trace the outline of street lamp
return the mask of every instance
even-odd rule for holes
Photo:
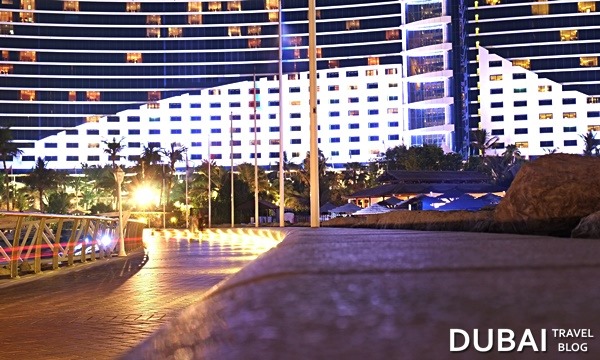
[[[309,161],[310,167],[310,218],[311,227],[316,228],[320,227],[319,214],[319,184],[318,153],[317,98],[317,77],[316,48],[317,43],[316,28],[316,0],[309,0],[309,11],[308,15],[309,27],[309,75],[310,79],[309,90],[310,94],[309,98],[310,110],[310,157]]]
[[[125,249],[124,239],[124,235],[122,203],[122,198],[121,187],[124,179],[125,173],[121,167],[116,167],[114,171],[114,176],[117,183],[117,195],[118,207],[119,219],[118,223],[119,229],[119,251],[118,256],[122,257],[123,256],[127,256]]]

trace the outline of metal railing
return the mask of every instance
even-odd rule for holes
[[[113,256],[119,240],[118,223],[118,218],[107,216],[85,216],[11,212],[0,212],[0,267],[8,267],[10,278],[15,278],[23,274],[32,272],[37,274],[46,269],[55,269],[64,264],[71,266],[77,261],[84,263],[88,261],[94,262],[98,258],[107,258]],[[142,246],[142,233],[145,223],[134,220],[127,220],[125,224],[124,235],[126,251],[132,251]]]

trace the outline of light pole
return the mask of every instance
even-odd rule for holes
[[[285,215],[284,172],[283,139],[283,29],[282,20],[283,13],[282,9],[283,5],[283,0],[279,0],[278,19],[279,19],[278,30],[279,40],[278,45],[279,59],[278,66],[279,74],[278,72],[279,90],[279,193],[280,197],[279,206],[279,226],[284,228],[285,224],[284,213]]]
[[[118,211],[119,219],[118,223],[119,231],[119,249],[118,256],[122,257],[127,255],[125,249],[124,239],[124,235],[122,203],[122,194],[121,189],[124,178],[125,173],[121,167],[116,167],[114,171],[114,176],[117,183],[117,191]]]
[[[234,171],[233,158],[234,160],[233,151],[233,113],[231,113],[230,116],[230,157],[231,161],[230,165],[231,179],[231,225],[232,229],[234,226],[234,174],[233,169]]]
[[[309,99],[310,107],[310,157],[309,161],[310,165],[310,218],[311,227],[320,227],[319,214],[319,180],[318,155],[317,112],[317,79],[316,48],[317,39],[316,32],[316,9],[315,0],[309,0],[309,10],[308,14],[309,26],[309,72],[310,82],[309,87],[310,95]]]

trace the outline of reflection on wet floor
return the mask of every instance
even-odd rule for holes
[[[2,353],[9,358],[44,359],[57,358],[81,358],[81,349],[99,359],[112,359],[132,348],[184,308],[199,301],[203,294],[275,245],[280,241],[277,234],[241,231],[227,229],[205,232],[197,236],[185,231],[169,230],[145,231],[145,253],[131,254],[125,259],[98,260],[106,263],[75,271],[66,270],[61,274],[1,289],[3,301],[0,305],[0,341],[3,345]],[[18,324],[37,324],[37,326],[23,326]],[[46,331],[49,327],[61,331]],[[107,342],[119,346],[106,346]]]

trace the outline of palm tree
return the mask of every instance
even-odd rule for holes
[[[22,154],[22,150],[20,150],[13,141],[12,134],[9,127],[4,128],[0,128],[0,155],[2,159],[4,172],[5,176],[4,175],[6,198],[6,210],[9,211],[10,209],[10,197],[9,180],[9,176],[6,164],[6,160],[18,155]]]
[[[113,137],[112,141],[110,142],[106,140],[101,141],[107,146],[104,150],[105,153],[109,154],[109,159],[112,160],[112,165],[113,169],[116,169],[116,160],[118,160],[121,156],[117,155],[126,147],[120,143],[124,140],[124,136],[117,142],[115,138]]]
[[[486,157],[486,151],[494,147],[494,145],[498,142],[499,138],[496,136],[492,136],[484,129],[479,129],[471,132],[471,139],[472,139],[471,143],[472,147],[478,150],[479,157]]]
[[[166,178],[167,183],[166,190],[167,195],[166,204],[170,203],[171,192],[173,185],[173,177],[175,174],[175,164],[179,161],[183,161],[183,155],[187,150],[186,148],[177,143],[173,142],[170,150],[162,149],[159,151],[169,160],[169,171]],[[163,172],[163,176],[165,175]],[[162,200],[162,193],[161,198]]]
[[[502,153],[502,157],[503,157],[506,164],[509,165],[513,164],[518,161],[522,159],[522,156],[520,151],[518,147],[514,144],[510,144],[505,147],[505,151]]]
[[[55,188],[58,182],[56,171],[47,167],[47,163],[40,157],[38,157],[35,166],[30,174],[24,179],[24,183],[31,189],[38,192],[40,209],[40,213],[44,211],[44,191]]]
[[[144,146],[143,151],[140,157],[140,161],[142,169],[142,180],[146,179],[146,171],[150,169],[152,166],[160,163],[162,159],[161,153],[162,149],[153,145],[147,146],[149,147]],[[156,175],[155,173],[151,175]]]
[[[597,151],[599,146],[597,141],[595,138],[595,134],[590,130],[584,135],[580,135],[584,142],[584,146],[583,155],[588,156],[592,156],[594,151],[598,152]]]

